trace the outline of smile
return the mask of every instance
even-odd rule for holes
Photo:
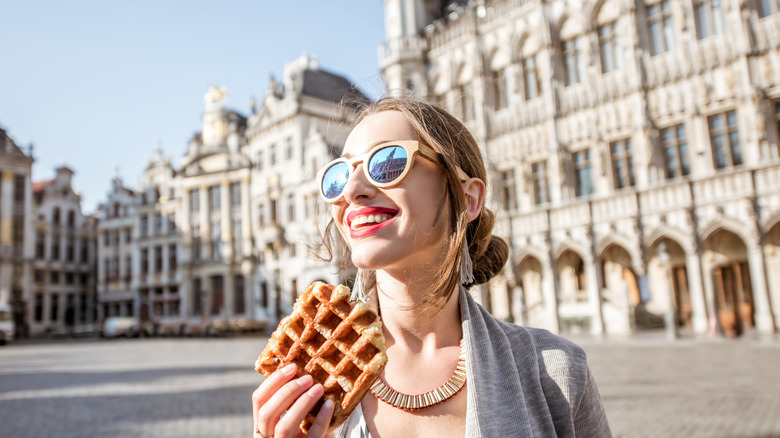
[[[352,238],[363,237],[375,232],[392,222],[392,219],[397,215],[397,210],[380,207],[363,207],[350,212],[347,216],[347,223],[350,230],[350,235]]]
[[[392,217],[384,214],[377,214],[373,215],[358,216],[352,221],[349,228],[352,230],[356,230],[361,227],[368,224],[372,225],[384,223]]]

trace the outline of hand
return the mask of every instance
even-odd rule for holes
[[[308,434],[304,434],[298,427],[307,414],[324,394],[323,386],[319,383],[314,384],[311,375],[305,375],[299,378],[293,378],[296,374],[296,367],[293,363],[274,372],[255,390],[252,396],[254,429],[254,438],[276,438],[291,437],[325,437],[334,409],[333,402],[329,399],[324,402]]]

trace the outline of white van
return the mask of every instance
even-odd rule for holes
[[[15,328],[14,324],[12,311],[9,305],[0,305],[0,345],[13,340],[14,336]]]

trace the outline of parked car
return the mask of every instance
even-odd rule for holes
[[[4,345],[5,343],[13,340],[14,336],[15,329],[12,312],[10,306],[6,305],[0,305],[0,345]]]
[[[138,321],[133,317],[123,317],[113,316],[105,319],[101,332],[101,337],[111,338],[124,336],[125,337],[134,337],[139,335],[140,325]]]

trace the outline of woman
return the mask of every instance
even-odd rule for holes
[[[464,286],[486,282],[501,270],[509,254],[505,242],[491,235],[495,215],[484,207],[486,170],[475,139],[459,121],[439,108],[408,98],[385,97],[365,110],[359,117],[346,142],[341,159],[329,164],[320,173],[321,194],[331,206],[332,221],[349,250],[359,273],[356,287],[365,286],[382,317],[389,361],[380,378],[382,388],[367,395],[346,422],[334,434],[340,437],[390,436],[451,437],[611,436],[605,413],[582,349],[548,332],[499,322],[472,300]],[[294,369],[278,371],[266,379],[252,396],[256,436],[283,437],[302,435],[297,426],[324,392],[309,376],[293,379]],[[324,437],[333,409],[329,402],[324,403],[308,436]],[[429,393],[400,406],[389,403],[393,392],[410,395]]]

